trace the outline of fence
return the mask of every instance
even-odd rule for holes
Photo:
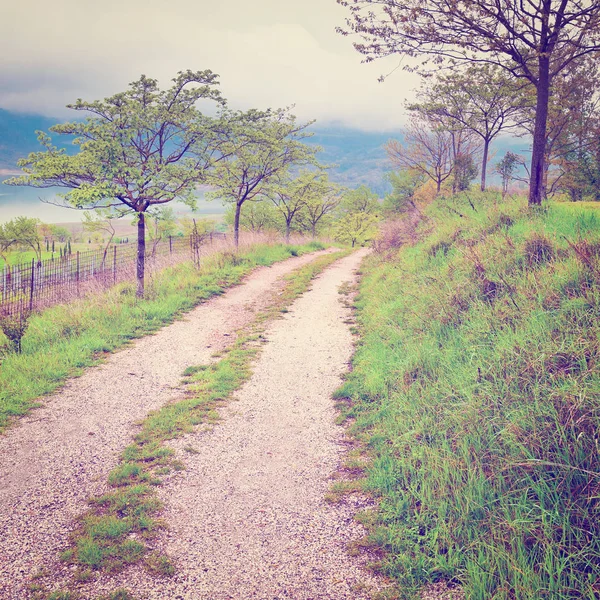
[[[66,254],[61,257],[38,261],[34,259],[30,262],[10,266],[6,264],[0,274],[0,317],[13,317],[19,319],[33,311],[73,299],[100,287],[105,288],[120,282],[134,279],[136,270],[137,244],[123,244],[111,246],[105,249]],[[154,241],[148,241],[146,245],[146,272],[172,264],[189,260],[199,261],[200,247],[225,238],[224,234],[212,233],[201,236],[172,237]]]

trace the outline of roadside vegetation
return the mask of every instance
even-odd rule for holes
[[[35,597],[51,600],[57,598],[78,599],[78,588],[94,578],[98,572],[115,572],[131,564],[141,562],[154,576],[165,577],[173,575],[176,569],[168,557],[149,550],[147,544],[165,525],[160,518],[161,504],[156,495],[156,488],[169,471],[185,468],[165,442],[191,432],[200,424],[209,424],[218,421],[218,410],[251,375],[251,366],[266,341],[264,334],[267,324],[283,312],[299,296],[306,291],[311,281],[328,266],[348,254],[347,250],[324,255],[286,276],[281,290],[273,294],[271,303],[249,325],[238,332],[232,346],[215,356],[216,362],[188,368],[183,374],[187,392],[183,397],[151,413],[141,424],[132,444],[125,449],[118,464],[108,476],[109,492],[90,501],[90,509],[80,520],[80,525],[73,535],[71,548],[63,553],[62,559],[75,567],[74,577],[69,590],[56,590],[49,595],[40,576],[34,584]],[[114,591],[115,597],[134,598],[126,589]],[[185,446],[187,452],[197,452],[192,446]]]
[[[524,198],[502,200],[500,194],[470,192],[447,198],[440,197],[425,210],[412,236],[390,234],[376,245],[378,251],[364,263],[364,274],[356,304],[360,339],[351,372],[338,397],[350,399],[344,413],[353,420],[351,432],[364,442],[371,460],[364,474],[363,487],[378,498],[378,511],[363,516],[370,529],[369,543],[384,550],[380,570],[397,580],[407,599],[428,582],[445,581],[460,584],[470,600],[515,600],[593,598],[600,594],[600,472],[598,438],[600,422],[600,344],[597,325],[600,314],[600,214],[586,205],[550,204],[545,208],[529,209]]]
[[[237,283],[256,266],[267,265],[296,255],[324,248],[318,241],[301,246],[282,245],[260,245],[239,254],[222,253],[207,257],[199,269],[190,262],[166,269],[155,276],[149,284],[146,296],[143,300],[136,297],[135,283],[119,284],[107,292],[48,309],[30,317],[29,325],[21,341],[21,354],[12,351],[9,340],[0,332],[0,432],[9,425],[12,419],[39,405],[39,398],[56,390],[69,377],[80,374],[84,368],[101,360],[104,354],[115,350],[131,340],[155,331],[206,299],[221,293],[227,288]]]

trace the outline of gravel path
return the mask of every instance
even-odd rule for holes
[[[249,321],[268,300],[270,290],[277,289],[277,278],[310,261],[319,253],[313,253],[254,271],[243,284],[193,310],[185,318],[109,357],[104,364],[88,370],[79,378],[71,380],[62,390],[47,399],[47,405],[34,411],[0,439],[0,599],[5,600],[22,600],[28,597],[27,589],[31,576],[42,567],[51,564],[65,546],[75,517],[85,509],[87,499],[103,490],[107,474],[116,462],[117,456],[130,441],[135,422],[176,395],[183,371],[186,367],[208,362],[213,352],[226,346],[232,333]]]
[[[170,579],[154,579],[140,567],[134,567],[112,579],[101,580],[94,591],[107,592],[121,585],[132,589],[140,598],[177,600],[324,599],[337,600],[370,598],[370,593],[378,584],[356,559],[347,556],[347,543],[365,534],[353,520],[355,506],[327,504],[324,498],[331,484],[330,475],[338,468],[344,452],[344,429],[334,424],[335,414],[331,394],[341,383],[341,374],[347,370],[352,351],[352,337],[346,321],[350,314],[337,290],[343,282],[351,282],[364,250],[337,262],[313,282],[312,289],[295,302],[288,313],[269,327],[265,346],[250,379],[221,415],[225,418],[214,428],[189,435],[170,444],[187,466],[184,471],[169,477],[159,492],[167,507],[164,516],[169,526],[157,544],[173,558],[178,572]],[[200,452],[190,455],[182,450],[191,445]]]

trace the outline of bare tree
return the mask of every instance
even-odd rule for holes
[[[486,176],[490,145],[500,132],[518,128],[523,118],[524,101],[527,97],[522,91],[526,83],[516,81],[497,66],[489,65],[470,65],[464,71],[447,75],[440,75],[430,84],[423,86],[419,95],[420,102],[408,105],[408,110],[433,115],[437,115],[459,127],[476,135],[482,142],[481,178],[480,185],[482,192],[486,187]]]
[[[456,151],[455,140],[450,132],[440,126],[431,129],[420,119],[413,117],[405,131],[403,144],[397,140],[389,140],[385,147],[390,160],[397,169],[409,169],[421,173],[436,183],[436,193],[440,193],[442,184],[452,175],[454,162],[454,155]]]

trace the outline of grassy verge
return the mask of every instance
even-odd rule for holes
[[[147,297],[142,301],[136,300],[134,284],[121,284],[103,294],[52,308],[32,317],[22,341],[22,355],[9,351],[8,341],[0,332],[0,432],[9,425],[12,418],[24,414],[37,405],[39,397],[52,392],[62,385],[67,378],[81,373],[82,369],[95,363],[106,353],[114,351],[131,340],[155,331],[198,304],[236,284],[256,266],[270,265],[277,261],[323,248],[318,242],[301,246],[277,245],[261,245],[241,255],[227,253],[210,256],[198,270],[188,263],[164,270],[148,283]]]
[[[261,312],[249,326],[239,331],[232,346],[220,354],[220,359],[212,364],[188,368],[184,374],[187,391],[184,397],[149,414],[142,424],[132,444],[125,449],[119,464],[108,476],[109,492],[91,500],[91,508],[82,518],[80,527],[73,537],[72,547],[63,554],[62,559],[75,566],[74,580],[70,590],[55,591],[48,596],[43,585],[36,582],[38,598],[52,599],[54,594],[66,600],[77,598],[77,588],[100,572],[115,572],[130,564],[143,562],[145,567],[156,576],[170,576],[175,569],[167,557],[149,551],[146,545],[164,525],[160,519],[161,505],[156,495],[156,486],[160,485],[162,477],[173,469],[181,469],[182,465],[165,442],[191,432],[200,423],[213,423],[218,417],[218,409],[251,376],[251,365],[261,349],[267,323],[280,314],[299,296],[306,291],[312,279],[332,263],[349,252],[345,251],[322,256],[287,276],[282,291],[274,295],[268,308]],[[127,594],[126,590],[117,590],[113,594]],[[114,598],[132,598],[130,594]],[[190,446],[187,451],[196,452]]]
[[[409,598],[425,583],[441,580],[460,582],[470,600],[515,600],[593,598],[600,596],[600,369],[600,328],[600,219],[596,210],[558,205],[531,213],[522,198],[502,203],[491,195],[469,195],[431,205],[421,226],[420,243],[367,260],[356,306],[361,339],[353,363],[354,369],[338,395],[351,401],[346,413],[355,419],[351,430],[367,444],[372,460],[363,486],[380,497],[379,511],[371,529],[371,542],[386,551],[382,569],[398,581]]]

